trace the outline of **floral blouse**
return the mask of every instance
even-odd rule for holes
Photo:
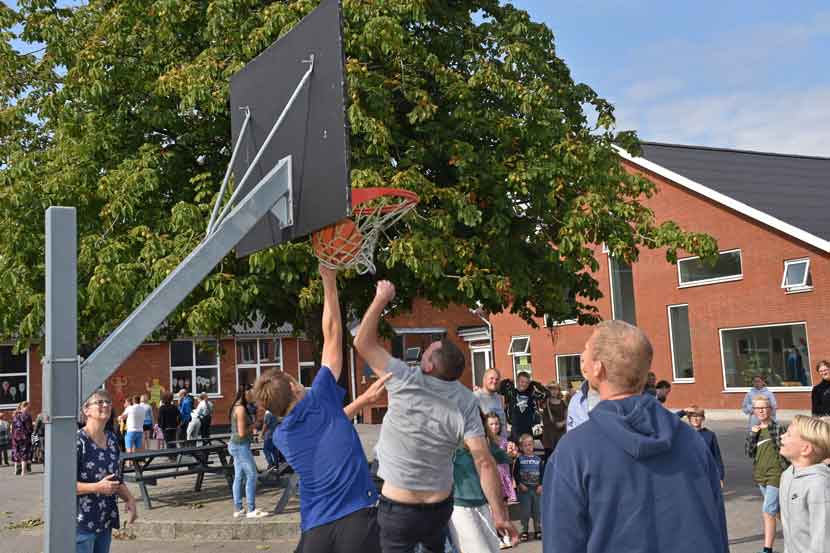
[[[114,474],[120,480],[121,476],[119,460],[120,454],[117,440],[114,434],[106,431],[107,441],[107,448],[101,448],[81,428],[77,435],[77,481],[83,483],[96,483],[109,474]],[[77,496],[77,522],[79,531],[100,533],[112,529],[119,529],[119,514],[115,495],[109,496],[97,494],[87,494]]]

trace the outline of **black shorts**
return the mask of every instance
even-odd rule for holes
[[[144,424],[143,426],[143,430],[146,432],[152,431],[153,427],[153,425],[151,424]]]
[[[333,522],[313,528],[303,533],[295,553],[381,553],[377,520],[377,509],[373,507],[359,510]]]

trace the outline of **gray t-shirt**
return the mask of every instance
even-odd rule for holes
[[[495,393],[490,393],[482,389],[475,392],[474,393],[479,402],[481,410],[484,414],[495,413],[499,418],[501,425],[500,437],[507,437],[507,427],[506,414],[503,405],[502,395]]]
[[[385,369],[394,376],[386,382],[389,400],[376,450],[379,466],[378,475],[385,481],[399,488],[416,491],[438,491],[451,489],[453,484],[453,459],[455,450],[463,444],[464,439],[485,436],[479,413],[479,403],[471,391],[458,381],[446,381],[423,373],[419,367],[412,367],[393,357]]]

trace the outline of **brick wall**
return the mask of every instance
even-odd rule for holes
[[[694,383],[674,383],[669,401],[670,406],[684,406],[693,402],[709,408],[738,408],[745,392],[725,392],[719,329],[735,327],[797,322],[806,322],[811,366],[830,355],[830,333],[826,328],[830,307],[830,262],[827,254],[687,190],[653,173],[640,171],[657,185],[659,193],[644,203],[655,212],[658,221],[673,220],[686,230],[704,232],[716,237],[721,251],[740,247],[742,254],[743,279],[736,281],[685,288],[678,288],[677,267],[665,261],[665,250],[643,250],[633,269],[637,323],[650,338],[654,347],[653,369],[659,379],[673,380],[667,306],[675,304],[688,304],[695,375]],[[580,353],[592,329],[573,325],[559,326],[553,336],[545,329],[532,330],[521,320],[509,313],[491,316],[494,332],[494,362],[504,376],[512,376],[511,358],[507,354],[511,336],[530,335],[534,378],[547,382],[555,377],[554,355]],[[780,287],[785,260],[809,256],[814,291],[789,295]],[[596,248],[600,269],[594,274],[604,295],[596,304],[603,318],[611,318],[608,256]],[[809,391],[781,391],[776,393],[780,408],[809,410]],[[819,381],[815,371],[810,368],[812,383]],[[637,172],[638,168],[627,163],[628,171]]]

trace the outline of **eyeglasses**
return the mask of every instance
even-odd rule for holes
[[[108,407],[112,406],[112,402],[113,401],[100,399],[100,400],[91,401],[87,403],[87,406],[90,406],[95,405],[99,407]]]

